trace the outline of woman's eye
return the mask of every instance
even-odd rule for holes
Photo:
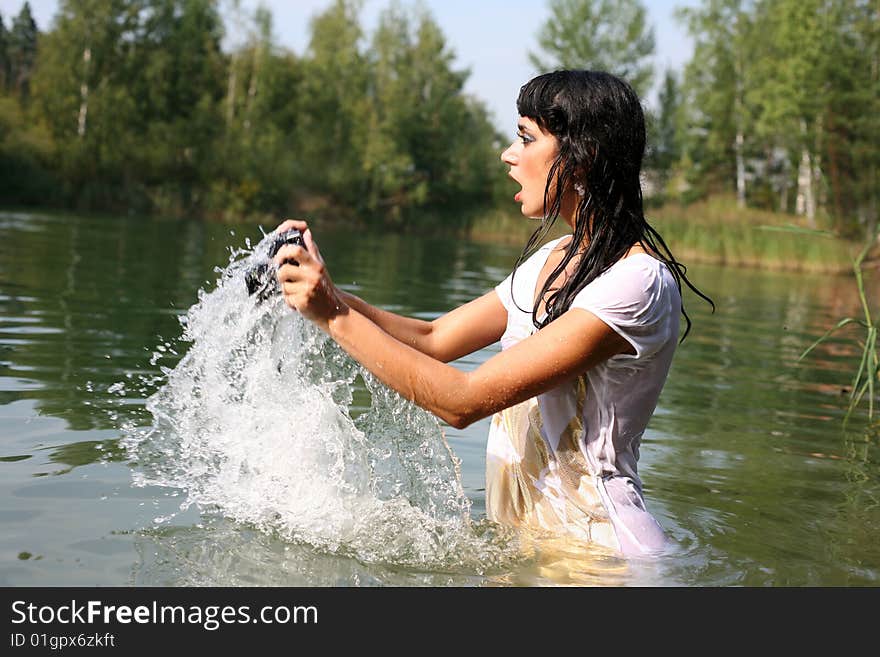
[[[535,140],[531,137],[523,133],[517,132],[516,135],[521,141],[524,145],[525,145]]]

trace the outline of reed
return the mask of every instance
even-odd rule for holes
[[[861,244],[837,236],[830,232],[805,228],[802,217],[754,209],[739,209],[733,199],[720,196],[686,206],[674,203],[645,211],[649,221],[661,234],[679,261],[793,271],[805,271],[821,273],[849,273],[854,255]],[[497,208],[480,214],[470,225],[467,236],[472,240],[523,245],[536,226],[535,222],[523,218],[515,208]],[[548,239],[570,232],[563,221],[557,221]],[[792,232],[801,233],[793,240]]]
[[[844,421],[845,426],[854,410],[866,395],[868,400],[868,420],[872,423],[874,414],[875,380],[880,384],[880,355],[878,355],[878,322],[872,318],[871,310],[867,298],[863,274],[863,263],[880,237],[880,231],[873,239],[869,240],[852,263],[863,315],[861,318],[845,317],[818,339],[800,355],[799,361],[805,357],[816,347],[840,329],[850,324],[857,324],[865,330],[862,346],[862,355],[851,386],[848,409]]]
[[[739,209],[734,200],[721,196],[685,206],[673,203],[648,211],[649,222],[663,235],[676,257],[683,261],[793,271],[805,271],[821,273],[846,273],[850,271],[852,259],[861,244],[837,236],[831,232],[807,228],[802,217],[749,208]],[[797,239],[792,239],[792,233],[800,233]]]
[[[473,241],[499,243],[522,247],[536,228],[539,222],[525,218],[519,211],[519,206],[512,209],[495,208],[476,217],[467,232],[467,237]],[[564,221],[559,220],[555,224],[548,235],[547,240],[555,238],[571,232]]]

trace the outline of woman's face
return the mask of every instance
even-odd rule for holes
[[[521,185],[521,190],[515,195],[514,200],[521,203],[521,211],[523,215],[534,218],[541,218],[544,214],[544,193],[550,169],[558,151],[558,143],[556,137],[542,130],[537,123],[526,117],[520,117],[518,123],[517,138],[501,155],[502,161],[511,167],[508,175]]]

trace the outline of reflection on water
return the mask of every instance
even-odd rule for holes
[[[320,504],[284,499],[290,481],[262,487],[257,466],[281,479],[290,470],[282,432],[269,441],[257,432],[257,420],[215,403],[211,417],[222,425],[203,432],[230,442],[258,441],[263,451],[239,452],[244,469],[221,468],[231,485],[212,479],[154,479],[141,489],[134,478],[156,474],[153,453],[127,452],[122,445],[136,433],[154,426],[156,406],[148,408],[190,347],[179,343],[180,318],[199,301],[199,288],[210,294],[232,248],[261,237],[256,228],[167,221],[0,214],[0,505],[0,585],[293,585],[314,586],[703,585],[876,585],[880,572],[880,483],[876,437],[857,421],[841,431],[849,383],[860,352],[853,332],[845,330],[798,363],[801,351],[843,316],[859,314],[859,302],[852,279],[695,267],[689,273],[719,306],[714,316],[695,297],[685,297],[695,327],[677,354],[668,383],[644,440],[640,465],[648,506],[670,535],[671,552],[654,560],[628,560],[570,544],[520,542],[484,520],[484,451],[487,420],[463,430],[443,427],[447,442],[460,461],[460,508],[470,508],[469,538],[389,522],[366,525],[377,549],[362,550],[364,543],[310,541],[306,532],[284,532],[291,518],[322,517]],[[323,233],[318,236],[336,282],[382,307],[429,319],[488,290],[508,273],[517,250],[444,239]],[[356,376],[348,384],[296,404],[282,394],[255,407],[270,414],[269,424],[309,417],[330,398],[345,407],[348,419],[330,440],[351,441],[369,459],[393,452],[390,438],[366,446],[354,437],[407,426],[385,421],[389,408],[375,410],[376,390]],[[429,492],[415,467],[388,470],[384,486],[369,494],[381,502]],[[471,370],[498,350],[491,346],[456,363]],[[214,481],[213,498],[188,506],[192,492],[205,492]],[[279,373],[276,360],[264,359],[266,381]],[[306,458],[294,484],[315,476]],[[425,440],[439,437],[437,424],[420,425]],[[52,277],[47,275],[44,254],[52,252]],[[162,408],[186,398],[171,395]],[[435,550],[411,549],[421,541]]]
[[[477,568],[472,564],[429,571],[378,562],[365,563],[349,556],[325,552],[222,518],[213,518],[196,526],[163,528],[136,532],[133,540],[139,559],[133,568],[129,584],[140,586],[550,586],[670,585],[671,581],[663,575],[663,560],[625,560],[594,547],[545,540],[522,547],[521,552],[502,563]],[[478,534],[491,534],[496,530],[484,521],[475,527]]]
[[[239,523],[219,518],[196,526],[167,528],[138,532],[134,539],[134,546],[139,558],[132,571],[130,584],[141,586],[473,586],[481,583],[484,575],[473,572],[422,572],[379,563],[363,563],[349,556],[319,551],[311,546],[285,540]]]

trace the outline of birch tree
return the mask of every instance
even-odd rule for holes
[[[655,49],[654,29],[648,22],[645,7],[639,0],[549,0],[550,16],[538,33],[539,52],[528,54],[532,64],[540,73],[560,68],[602,70],[616,75],[629,82],[640,96],[647,93],[652,84],[653,66],[651,62]]]
[[[693,60],[686,66],[684,83],[689,123],[687,146],[690,158],[698,164],[697,173],[707,179],[714,179],[722,189],[734,187],[739,207],[746,205],[746,160],[747,138],[751,122],[751,109],[747,103],[747,85],[752,57],[752,21],[749,13],[750,5],[746,0],[709,0],[699,7],[679,9],[677,15],[687,28],[695,43]]]
[[[755,72],[756,85],[750,90],[760,109],[757,126],[759,133],[786,148],[796,171],[796,187],[795,212],[805,217],[809,226],[817,227],[816,217],[819,204],[819,186],[823,178],[822,160],[825,132],[825,108],[828,97],[828,72],[830,41],[835,38],[833,9],[827,0],[762,0],[757,7],[757,14],[768,38],[760,40],[761,54]]]

